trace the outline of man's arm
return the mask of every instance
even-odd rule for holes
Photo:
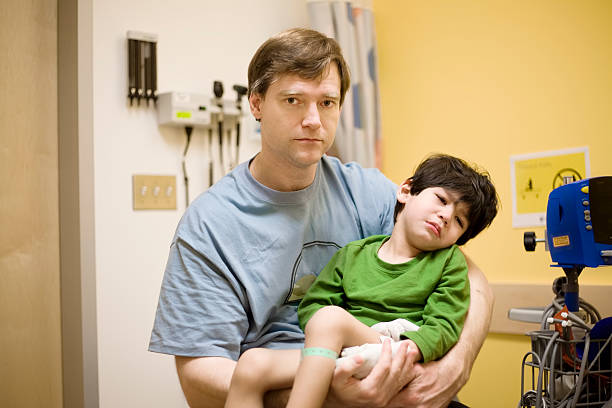
[[[424,364],[414,364],[416,378],[389,404],[389,407],[430,408],[445,407],[465,384],[469,378],[474,362],[487,334],[491,318],[494,299],[493,293],[482,271],[466,256],[468,267],[468,275],[470,282],[470,305],[463,330],[456,345],[440,360]]]
[[[183,392],[190,407],[223,408],[229,388],[233,372],[236,366],[236,362],[227,358],[219,357],[187,357],[175,356],[175,361],[178,375]]]

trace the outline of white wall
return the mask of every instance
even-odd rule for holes
[[[170,241],[184,208],[181,162],[185,139],[182,129],[158,129],[154,107],[130,107],[127,98],[127,30],[134,30],[158,34],[158,88],[160,92],[173,90],[212,93],[213,80],[223,80],[227,97],[234,97],[233,84],[246,84],[247,66],[254,51],[268,37],[286,28],[308,25],[305,0],[184,0],[175,2],[146,0],[106,0],[93,2],[93,38],[95,214],[99,380],[100,407],[175,407],[186,406],[176,377],[173,358],[148,352],[147,348]],[[131,178],[133,174],[165,174],[177,176],[177,210],[157,211],[132,211]],[[207,183],[207,138],[195,129],[188,157],[191,199],[204,190]],[[252,138],[240,153],[242,161],[257,151],[257,141]]]

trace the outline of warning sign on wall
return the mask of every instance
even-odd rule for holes
[[[510,159],[513,195],[513,227],[545,226],[545,216],[548,196],[551,191],[564,183],[564,178],[569,178],[575,181],[590,177],[590,169],[588,153],[588,146],[579,148],[535,153],[512,156]]]

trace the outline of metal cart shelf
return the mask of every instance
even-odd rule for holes
[[[521,398],[518,406],[524,408],[530,407],[555,408],[577,407],[600,408],[612,406],[612,360],[610,349],[611,335],[606,339],[590,339],[590,333],[586,330],[584,338],[577,340],[568,340],[561,337],[559,332],[554,330],[540,330],[528,333],[532,341],[532,350],[525,355],[522,362],[521,393]],[[531,372],[530,390],[525,391],[525,374],[526,370]]]

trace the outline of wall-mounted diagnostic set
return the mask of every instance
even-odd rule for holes
[[[186,195],[186,203],[189,203],[188,182],[185,160],[194,128],[202,129],[208,137],[209,172],[208,176],[209,188],[219,178],[237,165],[239,158],[241,122],[243,114],[242,105],[242,98],[247,94],[247,88],[240,85],[234,85],[233,89],[236,93],[236,99],[223,99],[223,84],[219,81],[215,81],[213,87],[213,96],[187,92],[168,92],[159,94],[157,106],[159,125],[181,127],[185,129],[187,139],[182,162]],[[217,150],[214,141],[215,137],[217,141]]]
[[[140,105],[141,100],[146,101],[146,107],[151,100],[157,107],[159,125],[185,128],[187,140],[183,155],[182,164],[185,186],[186,205],[189,204],[188,178],[185,161],[194,129],[202,129],[208,137],[208,154],[209,160],[208,173],[208,187],[238,164],[241,139],[241,123],[243,115],[242,103],[248,89],[241,85],[234,85],[232,89],[236,94],[236,98],[224,98],[224,87],[222,81],[214,81],[211,95],[188,92],[166,92],[157,94],[157,35],[138,31],[127,31],[128,66],[128,95],[130,106]],[[217,142],[215,149],[214,138]]]

